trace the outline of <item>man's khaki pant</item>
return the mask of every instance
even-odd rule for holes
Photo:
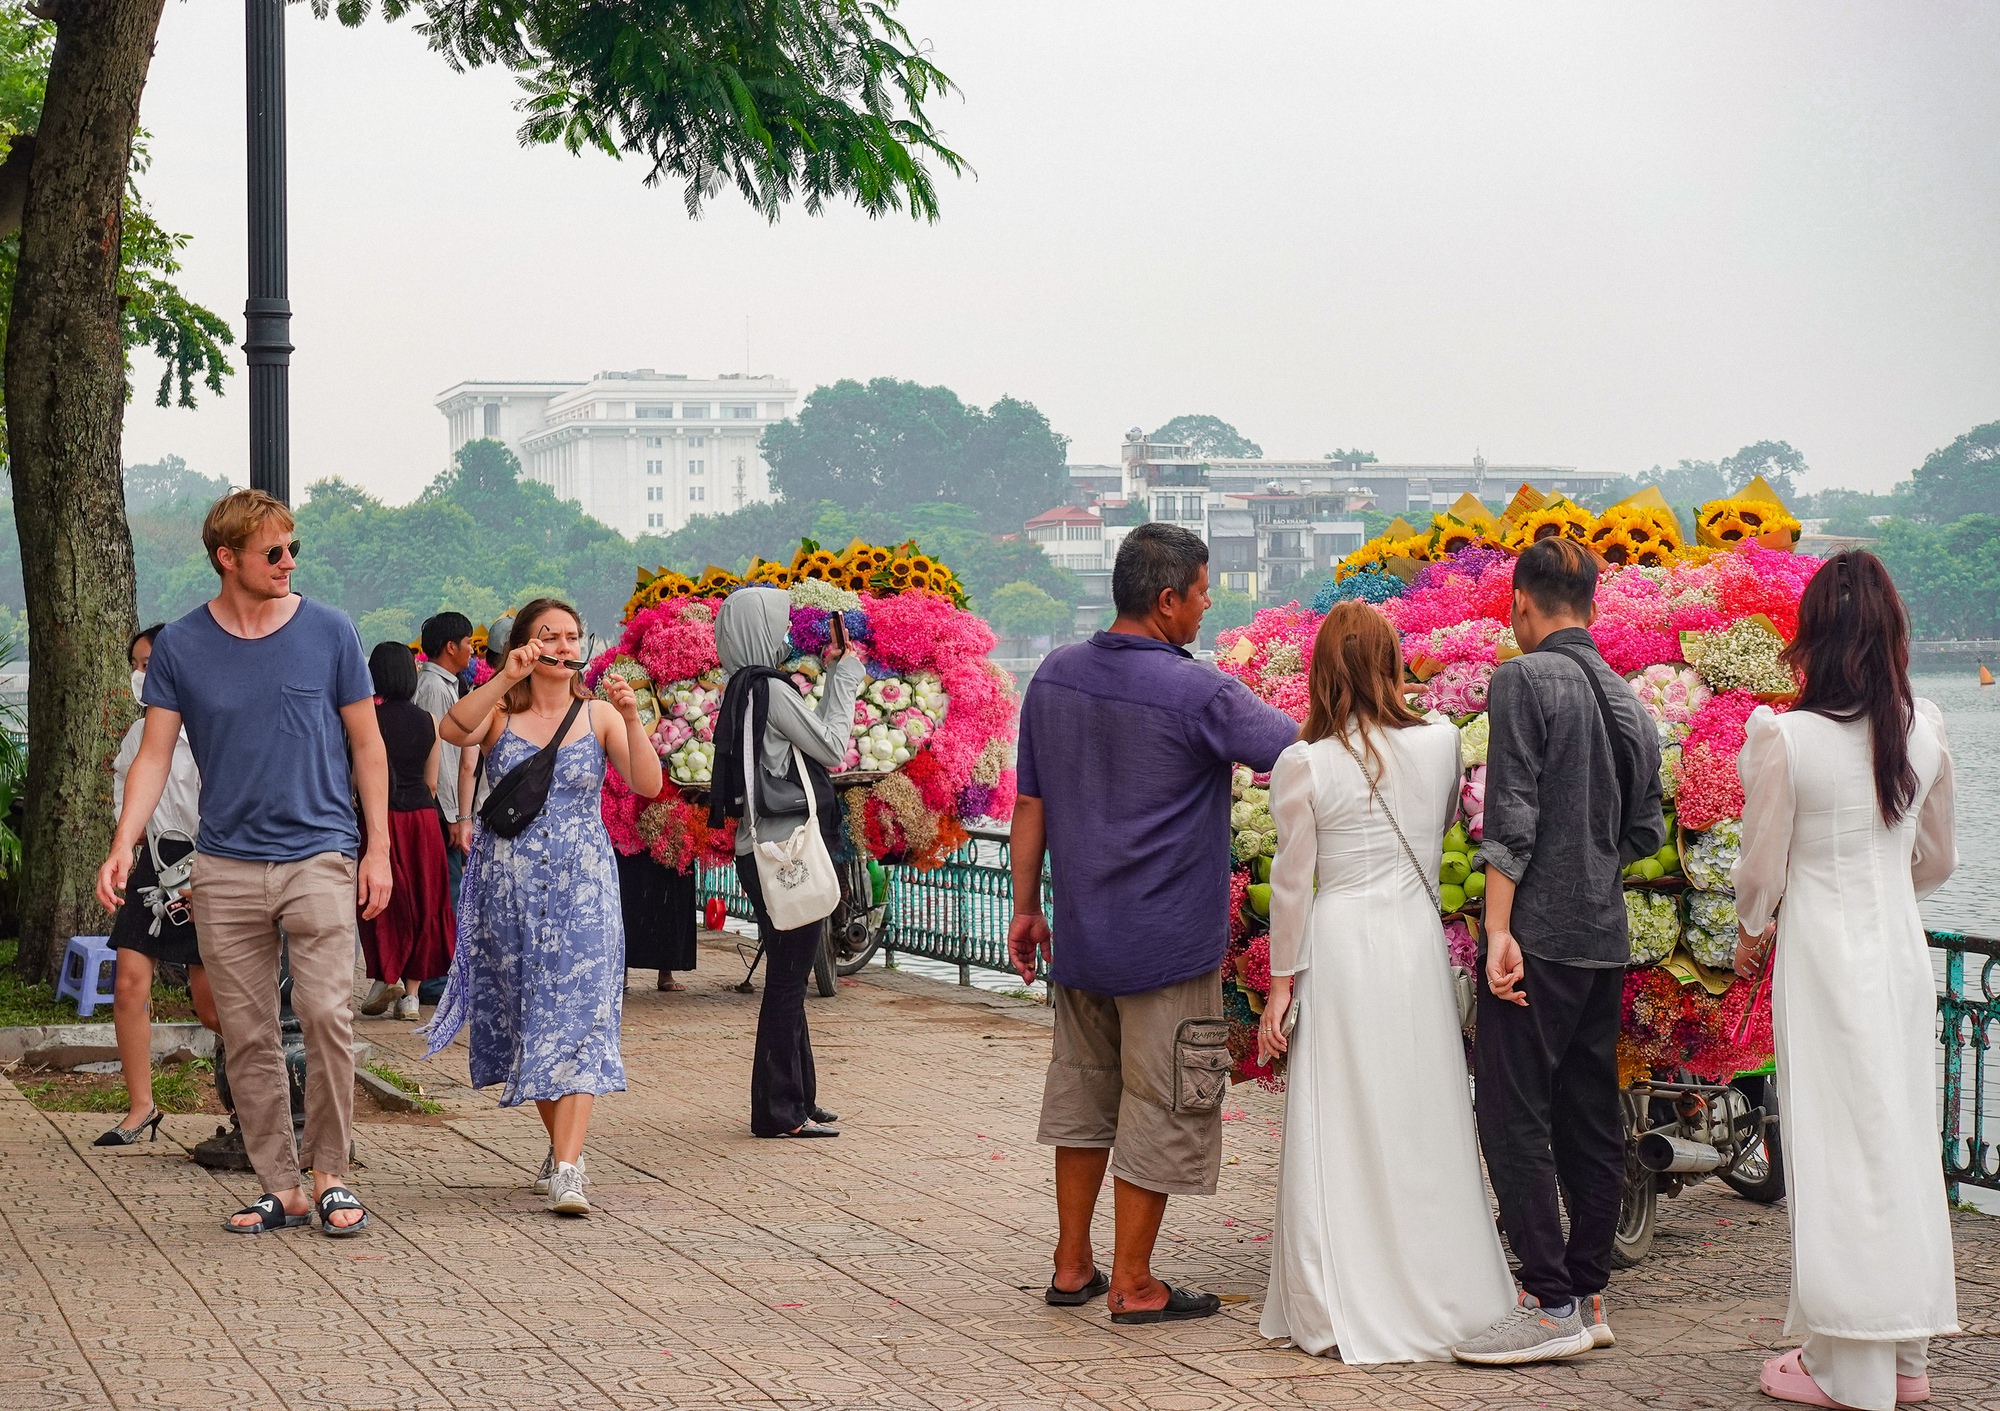
[[[300,1186],[301,1155],[312,1170],[340,1178],[348,1172],[354,1081],[352,996],[356,934],[356,862],[331,851],[294,862],[249,862],[204,854],[196,857],[191,898],[197,934],[224,1040],[228,1075],[249,1158],[266,1192],[283,1192]],[[287,1077],[280,1041],[279,961],[282,930],[289,952],[293,1007],[301,1020],[307,1057],[306,1133],[309,1150],[301,1154],[294,1144]]]

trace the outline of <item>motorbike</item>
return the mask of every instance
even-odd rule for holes
[[[1773,1072],[1743,1073],[1727,1084],[1650,1079],[1632,1084],[1620,1094],[1625,1133],[1625,1176],[1611,1259],[1615,1267],[1630,1268],[1644,1259],[1654,1242],[1659,1196],[1673,1197],[1712,1174],[1746,1198],[1767,1205],[1784,1196],[1784,1179],[1777,1084]]]

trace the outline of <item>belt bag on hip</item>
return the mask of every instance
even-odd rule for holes
[[[493,784],[486,801],[479,811],[479,819],[489,831],[503,838],[514,838],[529,827],[545,805],[552,785],[557,756],[568,730],[585,702],[576,697],[552,738],[532,756],[514,767]]]
[[[840,901],[840,885],[818,823],[816,794],[803,755],[795,744],[792,749],[801,780],[805,782],[806,819],[783,840],[754,842],[752,853],[763,892],[765,909],[774,927],[785,932],[816,924],[832,913]],[[746,779],[744,826],[754,839],[756,762],[761,754],[761,742],[756,740],[750,721],[746,718],[744,755]]]

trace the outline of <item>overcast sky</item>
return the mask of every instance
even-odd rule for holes
[[[704,376],[747,366],[813,385],[885,374],[945,385],[981,404],[1007,393],[1039,405],[1081,461],[1113,461],[1122,431],[1189,411],[1219,414],[1279,457],[1361,446],[1383,457],[1567,464],[1623,472],[1787,438],[1813,466],[1808,485],[1883,489],[1968,427],[2000,417],[1999,7],[1979,4],[1467,5],[908,0],[900,13],[962,90],[934,108],[946,137],[978,174],[941,183],[941,222],[792,211],[770,227],[728,195],[690,222],[677,187],[644,188],[639,164],[518,146],[511,77],[452,73],[405,23],[350,30],[290,12],[293,485],[340,473],[395,502],[413,496],[446,462],[437,393],[463,378],[565,379],[637,365]],[[142,188],[167,227],[192,235],[182,287],[241,326],[244,272],[241,6],[169,0],[142,112],[155,160]],[[245,376],[197,410],[128,409],[127,462],[175,452],[201,471],[247,480]]]

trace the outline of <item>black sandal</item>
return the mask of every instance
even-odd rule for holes
[[[1063,1307],[1078,1307],[1107,1292],[1110,1286],[1110,1279],[1094,1266],[1090,1280],[1082,1287],[1075,1290],[1063,1290],[1057,1287],[1052,1280],[1045,1293],[1045,1301],[1048,1305]]]
[[[773,1134],[776,1139],[837,1138],[841,1134],[837,1129],[809,1119],[795,1130]]]
[[[252,1226],[234,1224],[233,1219],[224,1221],[224,1228],[234,1234],[252,1235],[309,1225],[311,1221],[311,1215],[292,1215],[285,1212],[282,1202],[273,1194],[267,1192],[259,1196],[255,1201],[238,1211],[236,1215],[256,1214],[260,1217],[259,1224]]]
[[[327,1237],[342,1238],[357,1235],[369,1227],[370,1218],[364,1205],[345,1186],[335,1185],[330,1187],[317,1198],[316,1205],[320,1216],[322,1231]],[[352,1224],[341,1226],[332,1224],[328,1217],[333,1211],[349,1209],[362,1211],[362,1218]]]
[[[1109,1321],[1119,1324],[1146,1324],[1204,1318],[1216,1314],[1221,1306],[1218,1295],[1184,1290],[1168,1285],[1168,1301],[1163,1308],[1113,1312]]]

